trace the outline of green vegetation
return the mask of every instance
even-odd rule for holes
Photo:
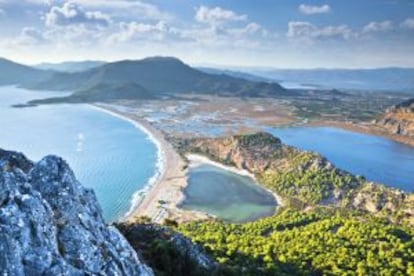
[[[168,225],[201,246],[219,265],[213,275],[414,275],[414,230],[412,226],[414,222],[414,195],[372,183],[338,169],[325,158],[315,153],[300,151],[292,147],[281,144],[277,138],[265,133],[259,133],[250,135],[239,135],[227,138],[207,139],[177,139],[172,141],[182,155],[190,152],[202,154],[221,163],[232,164],[237,167],[246,169],[255,174],[259,183],[274,191],[282,197],[285,206],[275,216],[244,224],[231,224],[216,220],[189,223],[176,226],[175,222],[165,221]],[[158,257],[169,252],[164,253],[159,250],[155,252]]]
[[[307,207],[323,206],[340,207],[372,213],[379,217],[386,218],[395,223],[414,223],[414,200],[411,195],[398,190],[378,184],[367,182],[363,177],[355,176],[345,171],[338,169],[325,158],[317,153],[304,151],[282,144],[279,139],[267,133],[259,132],[259,133],[220,138],[207,138],[179,139],[173,140],[173,144],[183,156],[187,153],[198,153],[218,162],[247,170],[255,175],[259,183],[281,196],[284,205],[298,209],[303,209]]]
[[[176,229],[200,245],[221,264],[220,275],[414,275],[414,262],[413,195],[383,186],[367,182],[364,178],[355,176],[336,168],[323,157],[315,153],[302,151],[283,145],[264,132],[251,135],[240,135],[227,138],[187,140],[177,144],[181,153],[196,152],[223,163],[232,163],[240,168],[245,168],[256,175],[258,182],[281,196],[286,209],[281,211],[275,216],[244,224],[230,224],[219,221],[195,222],[178,226]]]
[[[65,103],[74,103],[97,102],[103,102],[122,99],[125,100],[152,99],[156,98],[151,93],[141,86],[137,84],[133,83],[127,83],[120,85],[109,84],[103,83],[87,89],[75,92],[68,96],[64,97],[56,97],[29,101],[28,105],[50,104]]]
[[[286,210],[272,217],[249,223],[239,225],[226,223],[218,221],[196,222],[179,226],[178,230],[196,242],[200,244],[224,267],[223,274],[234,275],[414,275],[414,232],[412,228],[394,225],[384,220],[377,219],[370,216],[342,211],[320,209],[309,212]]]
[[[326,160],[316,154],[307,152],[302,152],[290,158],[290,162],[283,167],[265,171],[259,175],[258,179],[261,184],[283,196],[296,198],[308,204],[316,204],[330,197],[335,189],[344,189],[348,190],[359,185],[360,181],[351,175],[326,164]]]
[[[274,144],[278,145],[282,143],[280,139],[263,132],[262,132],[257,133],[240,135],[235,135],[234,138],[243,147],[248,147],[263,146],[263,147]]]
[[[319,92],[317,99],[313,94],[305,95],[301,98],[297,97],[290,99],[286,98],[291,106],[295,107],[295,115],[302,118],[306,118],[312,120],[322,120],[345,121],[350,120],[355,122],[370,121],[374,119],[379,115],[387,108],[404,100],[407,96],[402,93],[393,93],[393,94],[382,92],[375,92],[375,96],[373,93],[365,91],[347,91],[345,94],[335,90],[329,93]]]

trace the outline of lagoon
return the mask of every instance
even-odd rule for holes
[[[383,184],[410,192],[414,191],[414,148],[382,137],[357,133],[351,131],[330,127],[291,127],[287,128],[267,128],[266,130],[281,139],[283,143],[294,146],[300,149],[318,152],[327,158],[338,167],[354,174],[361,175],[372,181],[378,182]]]
[[[258,185],[253,179],[218,167],[210,164],[202,164],[195,167],[190,167],[188,175],[188,185],[184,192],[186,197],[181,208],[201,211],[214,215],[218,218],[226,221],[239,223],[242,222],[252,221],[262,217],[270,216],[274,214],[276,205],[276,201],[273,195]]]

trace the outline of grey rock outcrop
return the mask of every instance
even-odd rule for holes
[[[152,270],[142,263],[134,250],[122,235],[113,227],[106,225],[102,217],[102,213],[93,191],[85,188],[78,182],[69,166],[60,158],[52,156],[47,156],[37,163],[27,160],[22,154],[0,150],[0,274],[5,275],[143,275],[153,275]]]
[[[413,138],[414,136],[414,98],[406,101],[387,109],[385,113],[375,120],[374,119],[374,124],[384,129],[393,134],[398,135],[405,136]]]
[[[188,238],[170,228],[164,226],[153,224],[137,224],[121,223],[116,225],[125,236],[131,243],[131,244],[137,251],[144,252],[148,244],[152,244],[157,241],[163,241],[168,243],[175,251],[178,256],[181,263],[186,264],[186,268],[191,269],[193,273],[197,270],[202,274],[195,273],[190,275],[217,275],[213,273],[218,268],[218,264],[198,245],[194,243]]]

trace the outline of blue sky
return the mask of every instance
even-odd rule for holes
[[[339,68],[363,68],[397,66],[414,67],[414,0],[371,0],[303,1],[289,0],[217,0],[211,1],[189,0],[28,0],[0,0],[0,56],[31,64],[43,61],[54,62],[69,60],[97,59],[102,60],[137,59],[147,56],[160,55],[176,56],[191,64],[206,65],[252,66],[286,68],[314,68],[318,67]]]

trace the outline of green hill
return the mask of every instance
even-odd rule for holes
[[[155,95],[185,93],[194,93],[217,94],[225,96],[267,96],[289,94],[289,92],[276,83],[258,82],[254,82],[226,75],[209,74],[190,67],[178,59],[170,57],[153,57],[135,61],[128,60],[105,64],[101,66],[83,72],[69,73],[55,73],[46,81],[27,86],[28,88],[53,90],[72,91],[87,90],[98,86],[107,85],[123,85],[126,83],[135,83],[141,86]]]
[[[36,100],[31,101],[27,104],[32,105],[43,104],[66,103],[80,103],[95,102],[99,101],[102,102],[121,99],[125,100],[132,99],[152,99],[154,98],[153,94],[141,86],[135,83],[127,83],[119,85],[115,84],[99,84],[89,89],[78,91],[69,96],[65,97],[59,97]]]

